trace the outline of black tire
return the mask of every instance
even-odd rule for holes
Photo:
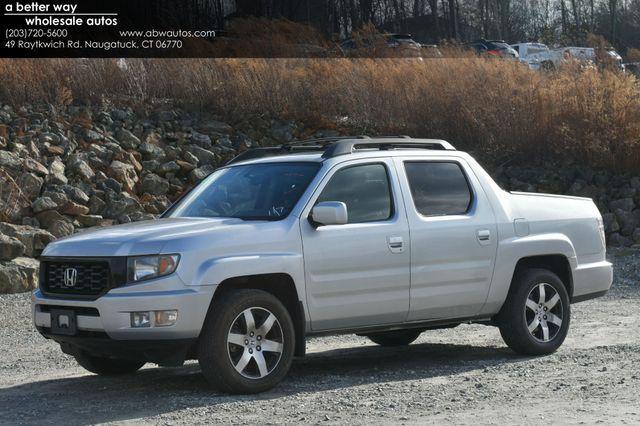
[[[276,386],[288,373],[293,359],[295,344],[294,324],[286,308],[276,297],[262,290],[250,289],[239,289],[223,295],[215,301],[206,319],[198,344],[198,360],[203,374],[209,383],[218,390],[228,393],[249,394],[263,392]],[[244,347],[229,342],[226,337],[242,323],[248,328],[245,320],[239,318],[247,309],[255,314],[255,339],[258,339],[258,331],[265,322],[266,318],[257,318],[258,314],[265,311],[269,314],[273,314],[277,320],[263,339],[281,343],[279,358],[275,362],[276,352],[261,351],[263,361],[267,360],[267,367],[270,359],[273,365],[266,375],[262,376],[263,372],[259,370],[257,358],[250,358],[242,372],[237,371],[235,366],[240,364],[238,360],[231,360],[237,354],[243,358],[251,348],[252,350],[250,357],[258,356],[260,349],[258,340],[253,340]],[[236,334],[249,334],[248,330],[238,330]],[[255,377],[248,377],[251,370],[255,371]],[[276,333],[275,337],[269,333]]]
[[[375,343],[382,346],[401,346],[408,345],[417,339],[422,332],[422,330],[410,329],[401,330],[377,333],[368,335],[366,336]]]
[[[74,356],[76,360],[82,367],[91,372],[103,376],[113,376],[131,374],[135,372],[145,365],[145,361],[140,361],[110,358],[94,356],[82,351],[78,351]]]
[[[525,355],[543,355],[552,353],[558,349],[564,341],[568,332],[570,321],[570,303],[568,294],[565,286],[558,276],[552,272],[544,269],[526,269],[516,275],[510,292],[498,317],[498,321],[500,332],[506,344],[517,353]],[[546,303],[540,303],[540,285],[544,288]],[[555,295],[559,296],[559,300],[552,306]],[[538,300],[537,310],[532,309]],[[557,326],[558,318],[560,318],[561,324]],[[545,338],[544,327],[547,329]],[[534,329],[529,331],[529,325]]]

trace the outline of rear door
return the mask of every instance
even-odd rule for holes
[[[411,269],[410,310],[408,320],[469,317],[478,313],[485,302],[492,278],[497,245],[497,228],[494,213],[479,182],[466,162],[460,157],[418,160],[412,157],[395,159],[404,196],[411,236]]]
[[[335,166],[326,176],[304,211],[300,222],[303,244],[307,299],[313,331],[346,328],[403,322],[407,316],[409,308],[409,230],[394,163],[390,158],[351,161]],[[313,205],[322,201],[341,201],[347,205],[349,220],[345,225],[313,226],[307,219]]]

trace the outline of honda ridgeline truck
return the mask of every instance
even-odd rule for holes
[[[42,255],[40,288],[32,294],[34,323],[41,334],[55,341],[85,369],[103,375],[133,373],[148,362],[171,366],[196,358],[207,381],[222,391],[237,393],[263,392],[285,378],[294,356],[304,356],[307,336],[356,332],[381,345],[408,345],[426,330],[472,322],[498,326],[506,344],[519,354],[542,355],[555,351],[563,342],[569,328],[571,304],[604,295],[612,284],[612,265],[606,261],[602,218],[592,200],[587,198],[503,191],[471,156],[440,140],[350,137],[307,141],[277,147],[248,150],[211,174],[156,220],[90,230],[50,243]]]

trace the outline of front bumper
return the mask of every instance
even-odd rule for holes
[[[32,295],[32,312],[35,326],[47,337],[51,337],[51,316],[48,311],[53,308],[70,309],[76,311],[76,322],[79,335],[83,333],[103,333],[109,338],[115,340],[169,340],[198,338],[216,286],[185,286],[176,274],[142,283],[113,289],[96,300],[75,300],[46,296],[38,289]],[[160,327],[132,328],[130,312],[159,310],[178,310],[177,322],[173,326]]]

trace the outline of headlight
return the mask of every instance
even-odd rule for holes
[[[128,265],[127,270],[127,283],[135,282],[164,276],[172,273],[176,270],[180,257],[179,255],[174,254],[172,255],[144,256],[130,257],[127,260]]]

